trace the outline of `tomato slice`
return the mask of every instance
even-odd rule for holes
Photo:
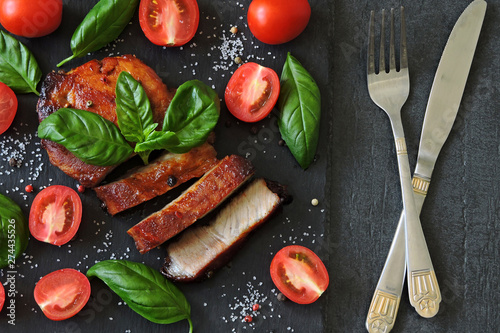
[[[280,90],[280,84],[278,76],[275,71],[271,69],[252,62],[249,62],[239,67],[234,73],[229,81],[225,91],[225,102],[228,109],[236,118],[246,122],[256,122],[266,117],[271,111],[275,105],[278,99]]]
[[[53,185],[44,189],[35,197],[30,211],[29,222],[29,228],[32,236],[41,241],[56,245],[62,245],[70,241],[75,235],[80,225],[82,214],[82,205],[81,200],[76,191],[68,187],[60,185]]]
[[[141,28],[148,39],[155,44],[165,46],[180,46],[185,44],[193,38],[197,30],[199,22],[199,8],[196,0],[141,0],[139,10],[139,20]]]
[[[0,313],[2,309],[4,304],[5,298],[5,291],[3,286],[0,282]]]
[[[319,257],[311,250],[305,247],[297,245],[291,245],[282,249],[276,254],[271,263],[270,270],[272,279],[277,288],[288,298],[294,302],[301,304],[310,304],[317,300],[327,288],[329,284],[329,276],[325,266]]]
[[[13,90],[4,83],[0,82],[0,134],[2,134],[9,128],[13,121],[17,111],[18,105],[17,98]]]
[[[77,270],[71,269],[61,269],[48,274],[38,281],[34,290],[34,296],[35,300],[47,318],[57,321],[63,320],[71,317],[78,313],[85,305],[90,297],[91,291],[90,283],[86,276]]]

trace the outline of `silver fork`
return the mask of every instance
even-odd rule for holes
[[[439,289],[419,218],[414,201],[412,184],[406,145],[401,118],[401,109],[409,96],[409,79],[404,12],[405,8],[401,7],[401,34],[399,66],[397,71],[394,37],[394,10],[391,8],[389,58],[389,71],[386,70],[384,47],[385,35],[385,9],[382,13],[379,71],[375,69],[375,47],[374,14],[372,10],[370,21],[367,69],[367,77],[369,94],[374,103],[386,112],[390,119],[395,141],[405,217],[404,227],[406,247],[406,253],[396,253],[387,260],[377,285],[370,307],[366,322],[366,326],[369,332],[389,332],[394,324],[401,297],[405,272],[392,269],[389,260],[401,260],[405,255],[408,278],[408,287],[410,302],[419,314],[424,317],[432,317],[437,313],[440,299],[436,299],[433,295],[440,295]]]

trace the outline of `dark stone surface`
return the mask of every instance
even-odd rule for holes
[[[312,20],[303,34],[290,43],[273,46],[265,45],[256,40],[245,25],[248,1],[218,1],[200,0],[200,31],[191,42],[182,48],[165,49],[151,44],[143,35],[136,16],[117,42],[97,52],[70,62],[63,69],[68,70],[94,58],[132,53],[156,70],[166,84],[173,87],[195,78],[213,85],[221,97],[231,74],[236,68],[231,59],[222,59],[221,46],[226,42],[233,50],[237,39],[241,40],[241,56],[244,61],[255,61],[280,73],[288,50],[301,62],[317,81],[322,93],[322,122],[317,160],[307,171],[302,171],[287,149],[278,144],[280,137],[276,127],[276,113],[259,123],[256,135],[252,124],[238,123],[223,106],[215,144],[220,157],[233,153],[248,155],[258,170],[259,175],[288,185],[295,200],[255,233],[230,264],[205,282],[178,285],[191,303],[195,332],[363,332],[366,314],[402,208],[395,152],[388,118],[369,98],[365,79],[366,43],[369,11],[406,5],[411,85],[410,97],[402,110],[411,166],[414,167],[424,113],[433,79],[444,45],[456,21],[469,2],[464,0],[422,1],[385,1],[311,0]],[[498,225],[499,189],[496,173],[499,160],[498,132],[499,118],[497,114],[500,38],[498,34],[499,0],[489,2],[482,32],[456,123],[437,163],[421,219],[443,296],[440,313],[433,319],[421,319],[410,306],[405,288],[394,332],[497,332],[499,321],[499,261]],[[31,239],[26,254],[17,261],[16,288],[16,326],[8,325],[5,307],[0,314],[0,330],[8,332],[42,331],[47,332],[187,332],[186,322],[163,326],[151,323],[134,313],[100,281],[92,281],[92,300],[80,314],[67,321],[53,322],[45,318],[34,301],[32,294],[36,280],[52,271],[69,267],[85,272],[96,261],[115,258],[142,262],[159,269],[164,259],[164,246],[140,256],[125,231],[143,217],[160,208],[181,193],[182,188],[115,217],[106,214],[99,208],[99,201],[91,189],[80,195],[84,205],[83,221],[76,240],[59,248]],[[19,110],[12,128],[1,136],[0,189],[21,205],[27,215],[35,194],[23,194],[24,185],[31,182],[36,190],[48,185],[61,184],[75,188],[77,183],[49,164],[45,151],[37,152],[35,103],[38,98],[32,94],[19,96]],[[324,260],[330,272],[330,287],[317,303],[305,306],[279,301],[268,271],[272,255],[284,246],[296,243],[310,247]],[[36,55],[44,74],[56,69],[55,65],[70,54],[69,42],[74,29],[97,0],[87,1],[64,1],[63,25],[53,35],[37,39],[20,38]],[[251,325],[242,321],[240,302],[251,308],[254,301],[245,300],[253,295],[262,306]],[[8,160],[13,151],[23,151],[15,140],[26,144],[23,167],[9,168]],[[126,171],[127,165],[110,175],[110,180]],[[0,271],[0,282],[5,283],[7,270]],[[234,24],[240,32],[234,37],[229,31]],[[39,177],[34,176],[38,163],[43,163]],[[314,208],[309,202],[315,197],[320,204]]]
[[[443,48],[456,20],[471,1],[377,1],[334,1],[333,91],[334,97],[332,114],[331,141],[327,194],[331,199],[329,228],[330,232],[330,261],[333,284],[329,292],[326,327],[328,332],[362,332],[371,298],[386,257],[402,207],[397,168],[389,121],[386,115],[373,104],[368,94],[365,77],[366,35],[370,11],[405,5],[411,92],[402,112],[411,166],[414,167],[427,100]],[[393,332],[497,332],[499,320],[499,289],[498,192],[498,86],[500,40],[498,35],[499,1],[489,1],[484,24],[457,119],[437,162],[427,199],[422,211],[421,220],[442,293],[443,299],[438,315],[431,319],[420,318],[409,304],[406,286]]]

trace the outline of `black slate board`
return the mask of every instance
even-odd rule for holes
[[[67,63],[62,69],[68,70],[93,59],[126,54],[134,54],[155,70],[167,86],[176,87],[189,79],[199,79],[214,87],[222,99],[227,81],[237,67],[229,51],[237,50],[244,61],[253,61],[271,68],[280,74],[288,51],[300,60],[317,81],[323,94],[325,108],[321,130],[323,139],[318,150],[317,160],[306,172],[300,168],[287,148],[279,145],[280,136],[276,124],[276,113],[257,124],[240,123],[222,106],[220,122],[216,129],[216,149],[220,158],[229,154],[240,154],[251,160],[257,169],[257,175],[288,185],[294,201],[256,232],[229,264],[204,283],[178,284],[191,304],[195,332],[282,332],[302,332],[309,329],[315,332],[324,331],[323,310],[327,297],[308,307],[277,300],[277,292],[268,273],[273,254],[287,244],[300,244],[310,247],[327,260],[325,182],[327,165],[329,92],[328,75],[330,36],[325,30],[331,16],[319,3],[312,3],[314,19],[303,35],[287,45],[268,46],[255,39],[246,26],[246,13],[249,1],[216,1],[200,0],[200,26],[194,39],[182,48],[165,48],[153,45],[143,34],[136,14],[119,39],[99,51]],[[9,325],[6,309],[0,313],[0,331],[38,331],[41,326],[44,332],[188,332],[187,321],[169,325],[160,325],[150,322],[133,312],[99,280],[93,279],[91,300],[77,316],[62,322],[54,322],[46,319],[32,298],[35,284],[42,276],[60,268],[75,268],[85,273],[96,261],[114,258],[143,262],[156,269],[161,269],[165,254],[164,246],[143,255],[139,254],[126,230],[179,195],[186,185],[174,191],[113,218],[105,213],[93,191],[89,190],[80,195],[84,206],[83,219],[76,239],[60,248],[31,239],[25,255],[17,260],[15,326]],[[76,188],[77,183],[50,164],[35,135],[37,120],[35,109],[37,97],[33,94],[19,96],[20,105],[13,127],[0,138],[5,147],[13,147],[1,155],[0,191],[14,199],[28,216],[30,204],[37,193],[24,194],[24,186],[31,182],[36,190],[49,185],[60,184]],[[69,41],[75,28],[97,0],[87,1],[64,1],[63,24],[54,34],[40,39],[19,38],[35,55],[45,75],[56,68],[58,62],[70,55]],[[16,139],[27,144],[21,168],[9,168],[8,161],[14,151],[21,151]],[[242,320],[255,302],[262,306],[251,324]],[[126,166],[118,168],[108,178],[113,179],[140,162],[137,158]],[[40,175],[33,180],[27,180],[41,162]],[[7,269],[0,271],[0,281],[5,284]],[[315,197],[321,203],[314,208],[309,202]],[[231,26],[237,26],[240,31],[233,36],[230,32]],[[32,151],[40,155],[33,159]],[[314,57],[309,50],[316,50]]]
[[[216,146],[220,156],[233,153],[248,154],[257,168],[259,175],[288,184],[295,201],[253,235],[231,263],[205,282],[178,285],[191,303],[195,332],[363,332],[366,313],[402,208],[394,147],[388,119],[371,101],[365,88],[366,34],[369,11],[406,5],[411,82],[410,96],[402,111],[411,165],[414,166],[427,99],[440,56],[453,25],[470,1],[385,1],[311,0],[312,20],[303,34],[286,45],[268,46],[255,40],[245,25],[248,1],[200,1],[200,33],[184,49],[165,49],[153,45],[143,36],[136,16],[115,45],[67,64],[66,71],[96,57],[132,53],[156,70],[167,85],[174,87],[194,77],[214,86],[220,97],[235,66],[214,70],[232,62],[221,58],[221,36],[232,42],[229,30],[234,24],[240,28],[244,61],[255,61],[280,72],[287,52],[291,51],[316,79],[322,92],[323,112],[317,161],[306,171],[301,170],[287,149],[279,146],[274,115],[259,123],[255,135],[251,125],[236,122],[223,107]],[[497,168],[499,162],[497,110],[500,38],[498,34],[499,0],[489,1],[485,21],[456,123],[437,163],[421,219],[443,296],[440,313],[434,319],[422,319],[411,309],[405,289],[394,332],[496,332],[500,323],[498,215],[499,195]],[[78,316],[63,322],[53,322],[45,318],[33,300],[32,291],[39,278],[56,269],[71,267],[85,272],[96,261],[114,257],[144,262],[159,269],[164,255],[163,247],[140,256],[125,231],[142,217],[160,208],[181,191],[162,197],[116,217],[104,214],[93,192],[88,189],[81,197],[85,208],[84,219],[76,240],[60,248],[31,240],[25,256],[19,258],[16,280],[16,326],[8,325],[5,308],[0,314],[1,332],[25,332],[31,330],[50,332],[187,332],[186,322],[164,326],[151,323],[134,313],[100,281],[92,281],[92,300]],[[78,185],[49,163],[45,153],[37,150],[35,95],[23,95],[13,127],[0,138],[1,148],[14,147],[0,157],[0,192],[6,193],[22,206],[27,215],[35,194],[25,194],[22,190],[29,181],[36,189],[53,184]],[[294,243],[308,246],[322,257],[330,271],[331,285],[319,302],[306,306],[279,301],[267,270],[272,255],[282,247]],[[62,27],[48,37],[37,39],[21,39],[35,54],[45,74],[55,69],[55,64],[70,54],[69,41],[74,29],[97,0],[87,1],[65,1]],[[244,299],[253,295],[263,307],[251,325],[243,322],[237,303],[251,304]],[[8,157],[27,143],[23,167],[9,172]],[[0,281],[5,283],[6,270],[0,270]],[[316,208],[309,204],[316,197],[320,203]],[[228,129],[225,124],[228,119],[233,123]]]

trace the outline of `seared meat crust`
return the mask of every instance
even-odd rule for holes
[[[184,154],[176,154],[167,152],[148,165],[141,167],[122,179],[116,181],[105,185],[94,188],[98,197],[105,205],[109,213],[113,215],[140,204],[157,196],[165,194],[168,191],[193,178],[201,177],[207,171],[217,164],[216,152],[212,145],[206,143],[201,146],[192,149],[188,152]]]
[[[175,200],[171,202],[161,210],[152,214],[128,230],[128,234],[134,238],[136,246],[140,253],[144,253],[163,243],[200,219],[214,209],[250,178],[254,173],[254,168],[248,160],[236,155],[232,155],[224,158],[213,168]]]
[[[60,108],[73,108],[86,110],[100,115],[116,124],[117,120],[115,98],[115,87],[119,74],[123,71],[127,71],[137,80],[141,82],[151,103],[155,123],[162,124],[165,113],[174,93],[168,90],[166,86],[152,69],[134,56],[127,55],[119,57],[112,57],[106,58],[101,61],[92,60],[66,73],[62,72],[55,72],[49,73],[43,83],[40,97],[37,104],[38,119],[41,121]],[[46,149],[51,163],[86,187],[93,187],[100,183],[108,173],[112,170],[115,166],[101,167],[89,165],[81,161],[59,144],[46,140],[42,140],[42,146]]]

